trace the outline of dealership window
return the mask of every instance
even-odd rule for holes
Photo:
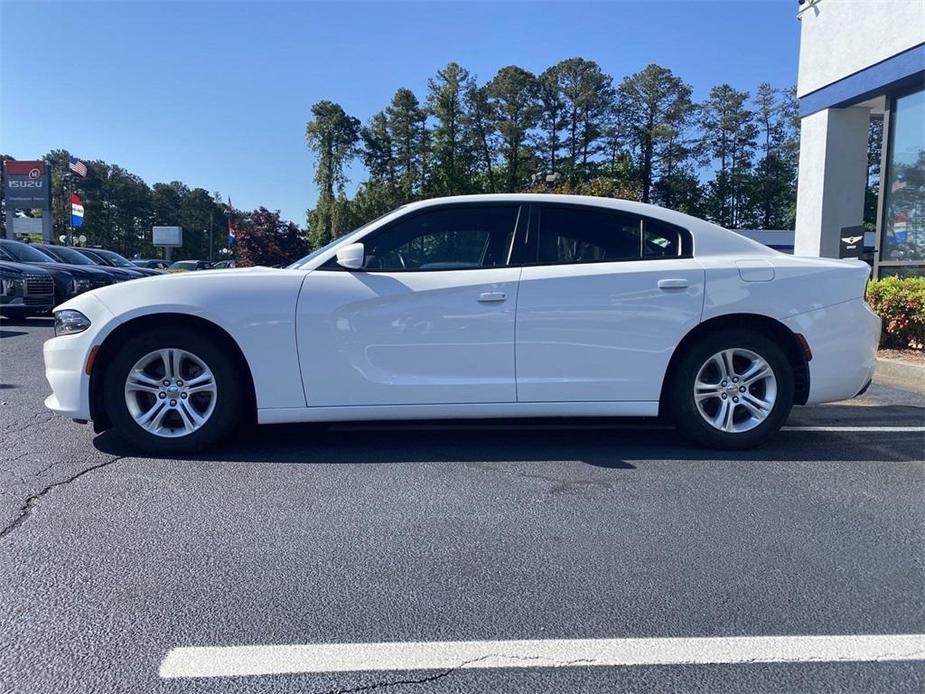
[[[890,118],[889,137],[886,161],[886,174],[881,190],[883,198],[882,224],[880,244],[879,275],[925,275],[925,90],[894,98]]]

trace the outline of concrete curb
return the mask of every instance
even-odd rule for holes
[[[925,362],[914,362],[896,359],[878,358],[873,382],[919,393],[925,395]]]

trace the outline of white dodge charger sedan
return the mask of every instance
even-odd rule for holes
[[[872,376],[881,322],[863,300],[869,268],[861,262],[786,256],[706,221],[646,204],[589,197],[523,194],[443,198],[405,205],[283,269],[251,268],[153,277],[91,291],[56,307],[56,336],[44,344],[45,373],[54,393],[45,400],[48,408],[77,420],[93,420],[96,431],[112,428],[138,448],[159,453],[190,451],[215,443],[249,420],[264,423],[410,419],[669,415],[686,436],[709,447],[740,448],[756,445],[781,428],[792,406],[848,399],[865,390]]]

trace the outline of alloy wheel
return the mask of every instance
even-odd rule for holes
[[[218,394],[215,377],[204,361],[190,352],[179,349],[160,349],[147,354],[137,361],[126,377],[124,392],[126,405],[134,421],[142,428],[154,435],[167,438],[176,438],[186,436],[200,429],[209,419],[215,408]]]
[[[715,354],[705,361],[698,371],[693,386],[693,396],[698,411],[705,421],[717,430],[728,433],[741,433],[755,428],[767,419],[774,407],[777,396],[777,379],[769,363],[757,353],[743,348],[729,348]]]

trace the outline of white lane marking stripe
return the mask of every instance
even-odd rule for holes
[[[921,432],[925,432],[925,426],[784,426],[781,431],[810,432],[861,432],[884,433]]]
[[[502,423],[473,425],[469,424],[457,425],[446,424],[419,425],[396,423],[392,425],[337,424],[328,427],[335,431],[455,431],[512,430],[601,430],[637,431],[670,430],[675,428],[667,425],[629,424],[507,424]],[[925,433],[925,426],[783,426],[782,432],[857,432],[880,433]]]
[[[328,644],[229,646],[221,647],[182,647],[172,649],[161,664],[159,673],[162,678],[228,677],[307,673],[476,669],[495,668],[556,668],[563,667],[762,663],[863,662],[925,660],[925,634],[902,635],[844,635],[589,639]]]

